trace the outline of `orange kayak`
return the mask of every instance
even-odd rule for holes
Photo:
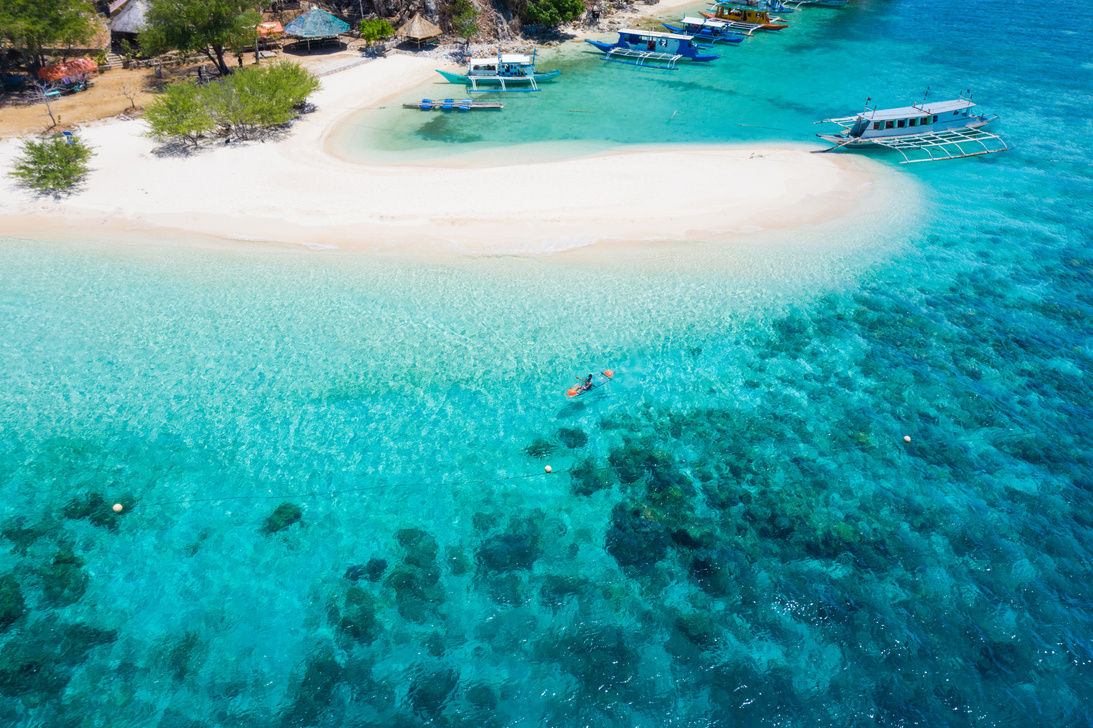
[[[590,384],[585,385],[585,379],[579,378],[579,383],[566,391],[567,398],[575,398],[604,385],[613,379],[614,374],[613,370],[605,370],[600,373],[592,375],[592,380]]]

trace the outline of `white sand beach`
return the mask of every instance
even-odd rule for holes
[[[341,119],[434,77],[435,60],[397,55],[324,77],[322,90],[313,98],[319,110],[300,119],[287,137],[275,142],[235,143],[186,156],[158,157],[141,121],[107,120],[80,131],[97,152],[88,181],[79,192],[63,199],[39,198],[14,186],[6,176],[0,183],[0,227],[8,236],[69,237],[75,229],[85,233],[163,230],[241,240],[259,240],[363,250],[436,249],[474,253],[545,253],[607,240],[708,240],[752,231],[823,222],[852,211],[871,194],[874,164],[859,157],[810,154],[806,149],[741,147],[650,147],[548,162],[467,168],[443,162],[398,165],[358,164],[330,154],[325,140]],[[8,169],[17,151],[17,139],[0,142],[0,169]],[[649,184],[649,169],[670,169],[677,184]]]

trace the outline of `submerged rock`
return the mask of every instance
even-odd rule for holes
[[[663,526],[646,518],[642,509],[632,504],[620,503],[612,511],[612,524],[607,533],[605,546],[621,567],[648,570],[667,554],[668,535]]]
[[[293,703],[289,709],[282,717],[282,725],[291,728],[317,725],[329,709],[334,697],[334,693],[343,676],[343,669],[329,649],[323,649],[311,657],[296,688]]]
[[[340,632],[350,637],[369,645],[379,632],[379,626],[376,614],[375,598],[361,587],[353,586],[347,591],[344,609],[338,627]]]
[[[541,458],[545,457],[557,449],[557,445],[552,441],[541,438],[536,438],[524,448],[525,453],[530,456],[536,458]]]
[[[427,570],[435,567],[438,548],[436,541],[432,535],[426,531],[418,528],[406,528],[397,532],[396,539],[406,552],[403,562]]]
[[[41,574],[43,593],[45,599],[54,606],[65,606],[79,600],[86,590],[87,577],[83,570],[84,560],[76,555],[71,550],[61,549],[54,557],[50,565],[43,569]]]
[[[279,505],[267,519],[264,526],[264,531],[268,534],[276,533],[298,522],[302,519],[302,511],[299,506],[287,502]]]
[[[45,527],[23,526],[25,520],[21,517],[11,522],[0,531],[0,535],[12,543],[16,552],[22,555],[26,555],[29,547],[51,530]]]
[[[703,613],[680,614],[675,620],[675,627],[686,639],[699,648],[706,649],[716,646],[722,640],[723,630],[709,616]]]
[[[10,626],[26,612],[25,604],[19,584],[14,575],[10,573],[0,578],[0,632],[6,631]]]
[[[478,563],[484,568],[491,571],[505,571],[530,569],[540,554],[537,541],[533,534],[525,533],[505,533],[487,538],[477,552]]]
[[[569,471],[572,491],[577,496],[588,496],[598,491],[611,488],[612,483],[609,471],[599,465],[589,457],[576,463]]]
[[[71,668],[83,662],[88,652],[98,646],[108,644],[117,639],[117,632],[97,629],[84,624],[62,625],[41,621],[18,634],[0,649],[0,694],[21,698],[25,702],[35,703],[60,696],[71,677]]]
[[[583,447],[588,443],[588,436],[583,430],[576,428],[560,428],[557,432],[557,438],[566,448],[575,449]]]
[[[463,549],[457,546],[449,546],[446,550],[445,560],[452,574],[458,576],[467,573],[470,569],[471,564]]]
[[[408,700],[413,711],[417,714],[434,718],[438,716],[458,684],[459,675],[455,670],[448,668],[443,668],[432,672],[421,672],[412,680],[408,692]]]
[[[376,582],[381,579],[387,568],[387,561],[381,558],[373,558],[363,565],[354,565],[349,567],[345,574],[345,578],[351,581],[356,582],[362,579],[372,582]]]
[[[131,508],[137,499],[129,494],[116,500],[108,501],[101,494],[93,492],[81,497],[74,498],[65,505],[63,512],[65,517],[74,520],[87,520],[95,526],[113,530],[117,529],[121,518],[127,512],[128,508],[119,513],[114,512],[112,507],[115,502],[124,502]]]
[[[423,569],[412,564],[405,563],[393,568],[384,583],[395,591],[396,603],[400,615],[409,620],[421,623],[426,621],[436,611],[436,607],[444,601],[444,592],[439,583],[439,571],[434,563],[430,569]]]

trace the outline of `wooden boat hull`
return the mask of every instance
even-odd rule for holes
[[[778,31],[789,27],[788,23],[784,24],[776,23],[756,23],[757,30]],[[729,16],[719,16],[715,13],[707,11],[699,11],[700,15],[708,19],[724,20],[728,21],[743,22],[747,23],[749,21],[745,21]]]
[[[717,42],[736,44],[742,43],[746,36],[738,34],[728,33],[717,34],[713,33],[708,30],[704,30],[697,32],[692,32],[687,30],[681,26],[676,26],[666,23],[662,23],[662,26],[671,32],[691,35],[695,38],[710,42],[711,44]]]

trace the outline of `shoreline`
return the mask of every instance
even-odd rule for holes
[[[360,164],[337,157],[328,147],[329,138],[345,119],[427,81],[435,75],[435,59],[397,55],[327,76],[314,100],[318,110],[298,120],[285,138],[204,149],[187,156],[156,156],[156,143],[143,135],[144,122],[112,119],[88,126],[81,132],[98,151],[85,187],[64,199],[40,198],[16,187],[6,177],[0,184],[0,222],[7,234],[33,238],[69,237],[75,229],[147,234],[158,230],[229,240],[251,240],[327,249],[385,252],[404,250],[466,254],[551,254],[604,241],[703,241],[730,238],[758,231],[819,224],[843,217],[861,206],[875,188],[874,163],[859,157],[810,154],[805,148],[785,145],[627,147],[555,160],[467,166],[436,160],[398,164]],[[668,169],[687,184],[647,184],[649,170]],[[18,140],[0,141],[0,167],[8,167]],[[650,13],[665,7],[647,6]]]

